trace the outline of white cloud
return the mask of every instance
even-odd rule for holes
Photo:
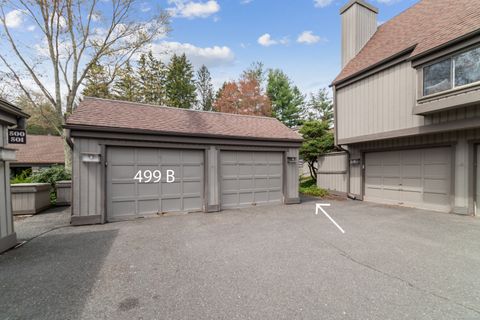
[[[209,67],[223,66],[232,64],[235,59],[235,56],[232,50],[228,47],[224,46],[202,47],[198,47],[189,43],[184,43],[165,41],[151,45],[151,50],[156,54],[164,61],[168,60],[173,54],[181,54],[185,53],[187,57],[192,63],[194,66],[198,67],[203,64]]]
[[[266,33],[264,34],[258,38],[257,42],[261,45],[267,47],[280,44],[285,45],[289,43],[289,41],[287,37],[277,40],[273,39],[269,33]]]
[[[220,11],[220,6],[216,0],[211,0],[204,2],[198,2],[182,0],[168,0],[168,3],[175,6],[167,9],[170,14],[175,17],[182,17],[191,19],[196,18],[205,18],[210,16]]]
[[[35,25],[31,25],[27,27],[27,30],[29,31],[33,31],[37,28],[36,27]]]
[[[239,2],[243,5],[249,4],[250,3],[254,1],[252,0],[242,0]]]
[[[143,2],[140,7],[140,11],[146,13],[144,12],[148,12],[152,9],[151,8],[148,4],[147,2]]]
[[[310,44],[314,44],[319,42],[323,40],[322,39],[320,36],[314,34],[313,31],[304,31],[298,36],[297,41],[299,43]]]
[[[24,11],[18,9],[10,11],[6,14],[5,19],[5,20],[7,27],[12,28],[17,28],[21,26],[25,17],[24,15]]]
[[[314,0],[314,3],[315,7],[319,7],[321,8],[326,7],[333,3],[334,0]]]

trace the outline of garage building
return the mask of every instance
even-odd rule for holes
[[[85,98],[67,120],[65,128],[73,145],[73,199],[72,224],[94,224],[173,212],[214,212],[227,209],[269,204],[288,204],[299,203],[298,184],[298,153],[302,140],[299,135],[274,118],[189,110],[94,98]]]

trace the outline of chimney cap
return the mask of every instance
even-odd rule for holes
[[[374,6],[370,4],[365,1],[361,0],[350,0],[349,2],[340,9],[340,14],[342,14],[355,4],[358,4],[372,11],[377,14],[378,14],[379,10]]]

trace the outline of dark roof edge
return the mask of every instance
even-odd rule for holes
[[[140,129],[123,128],[115,127],[95,126],[83,125],[69,124],[62,126],[66,129],[84,131],[97,131],[101,132],[124,133],[132,133],[154,135],[160,135],[173,136],[186,137],[191,136],[205,138],[230,139],[257,141],[295,142],[301,143],[304,140],[301,138],[296,139],[284,138],[278,138],[256,137],[241,136],[212,134],[201,134],[197,133],[193,134],[189,133],[174,132],[168,131],[160,131]]]
[[[410,57],[406,55],[408,55],[415,49],[416,45],[414,45],[399,52],[387,58],[369,66],[351,75],[336,81],[332,82],[330,86],[336,86],[346,82],[362,76],[362,75],[367,73],[372,70],[378,68],[379,70],[377,71],[379,71],[383,70],[382,66],[386,65],[390,62],[403,56],[405,56],[404,60],[408,60]]]
[[[342,14],[355,4],[358,4],[372,11],[377,14],[378,14],[379,10],[378,8],[362,0],[352,0],[349,2],[340,9],[340,14]]]
[[[0,109],[12,114],[18,117],[25,118],[29,118],[30,116],[19,108],[9,102],[5,100],[0,98]]]

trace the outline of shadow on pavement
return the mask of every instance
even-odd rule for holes
[[[117,235],[117,230],[91,232],[48,234],[36,239],[22,247],[8,252],[0,256],[0,319],[76,319],[81,317],[81,313],[88,296],[96,281],[96,276],[100,270],[113,242]]]

